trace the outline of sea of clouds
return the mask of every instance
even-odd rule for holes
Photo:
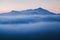
[[[16,15],[14,16],[0,16],[0,39],[1,39],[5,40],[4,39],[8,40],[6,39],[10,40],[14,39],[15,40],[19,40],[17,39],[24,40],[38,40],[42,39],[40,40],[49,39],[58,39],[60,36],[60,17],[59,19],[60,15]]]

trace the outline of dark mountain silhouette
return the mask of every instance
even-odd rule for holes
[[[30,9],[22,11],[17,11],[13,10],[7,13],[1,14],[4,15],[19,15],[20,14],[29,15],[33,14],[31,15],[39,15],[37,14],[42,15],[55,15],[57,13],[54,13],[42,8],[39,8],[35,9]]]
[[[42,8],[38,8],[38,9],[33,10],[40,14],[44,14],[42,15],[46,14],[48,15],[51,14],[56,14],[54,13]]]

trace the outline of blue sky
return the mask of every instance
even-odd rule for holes
[[[60,5],[60,0],[0,0],[0,12],[5,12],[13,10],[23,10],[30,9],[34,9],[40,7],[41,7],[53,12],[60,13],[60,7],[59,3]]]

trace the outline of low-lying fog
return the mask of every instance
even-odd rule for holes
[[[24,40],[36,40],[40,39],[38,40],[52,39],[58,39],[60,36],[59,37],[60,33],[60,17],[59,19],[60,15],[20,15],[22,16],[18,15],[20,16],[0,16],[0,39],[1,39],[5,40],[4,39],[8,40],[6,39],[10,40],[14,39],[15,40],[19,40],[17,39]]]

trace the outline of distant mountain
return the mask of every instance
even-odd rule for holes
[[[49,15],[50,14],[56,14],[54,13],[42,8],[38,8],[38,9],[33,10],[40,14],[44,15],[45,14]]]
[[[55,15],[55,13],[54,13],[42,8],[38,8],[36,9],[30,9],[21,11],[17,11],[13,10],[7,13],[1,14],[0,15],[22,15],[20,14],[29,15]]]
[[[39,8],[35,9],[31,9],[22,11],[22,14],[34,14],[39,15],[37,14],[44,15],[52,15],[50,14],[54,15],[55,13],[49,11],[42,8]]]

